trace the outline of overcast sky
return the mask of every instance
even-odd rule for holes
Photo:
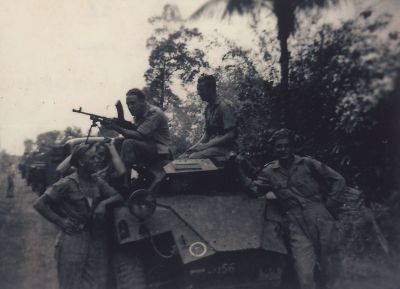
[[[183,16],[188,16],[203,4],[205,0],[82,0],[57,1],[51,0],[0,0],[1,5],[0,16],[0,148],[14,154],[21,154],[23,150],[23,139],[28,138],[35,139],[38,133],[55,129],[61,130],[68,126],[76,125],[86,130],[89,124],[88,118],[72,113],[71,109],[81,106],[86,110],[101,114],[114,115],[114,104],[117,99],[124,100],[125,91],[133,87],[142,87],[144,83],[143,74],[147,67],[148,50],[144,46],[153,28],[147,23],[147,18],[161,13],[164,4],[171,3],[177,4]],[[399,3],[399,0],[386,0],[385,2]],[[239,35],[243,33],[231,27]]]
[[[100,113],[107,113],[107,105],[111,106],[109,114],[113,115],[114,111],[113,105],[117,99],[123,100],[126,91],[133,86],[142,87],[144,84],[143,74],[147,66],[148,50],[144,47],[152,29],[146,20],[151,16],[161,13],[164,4],[179,1],[153,0],[73,0],[65,1],[43,0],[19,0],[13,1],[1,0],[0,21],[0,113],[1,117],[0,130],[0,147],[12,153],[21,154],[23,150],[23,139],[28,138],[34,139],[38,133],[54,129],[63,129],[70,124],[85,128],[89,123],[87,118],[72,113],[70,109],[80,106],[87,110]],[[205,1],[185,0],[178,3],[183,15],[189,15]]]

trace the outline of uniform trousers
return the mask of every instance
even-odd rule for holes
[[[300,285],[302,289],[311,289],[316,288],[315,273],[318,272],[319,277],[318,279],[328,287],[333,283],[338,274],[340,267],[340,262],[338,254],[339,238],[337,223],[323,204],[311,204],[303,208],[292,209],[287,212],[289,223],[290,246],[294,260],[294,266],[297,273]]]
[[[96,234],[85,229],[78,233],[72,234],[60,233],[57,239],[55,252],[55,256],[57,263],[58,278],[60,289],[105,289],[107,282],[108,258],[106,235],[100,234]]]

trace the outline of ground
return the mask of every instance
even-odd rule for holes
[[[54,243],[57,232],[57,228],[45,220],[33,209],[32,204],[37,197],[18,175],[15,179],[15,189],[14,198],[6,198],[5,193],[6,182],[1,177],[0,195],[0,289],[33,289],[37,288],[46,289],[52,289],[57,288],[56,271],[55,262],[53,257],[54,251]]]
[[[15,192],[13,198],[6,198],[6,182],[4,176],[0,176],[0,289],[52,289],[57,288],[56,270],[54,256],[54,244],[58,229],[43,218],[33,209],[32,205],[37,196],[25,183],[18,174],[15,178]],[[366,254],[366,245],[371,244],[371,240],[366,240],[361,233],[360,237],[347,237],[353,241],[347,240],[347,252],[341,256],[344,271],[340,281],[339,289],[398,289],[400,282],[398,258],[389,258],[384,255]],[[359,231],[351,230],[353,235]],[[356,226],[355,222],[347,225]],[[391,260],[388,265],[387,259]]]

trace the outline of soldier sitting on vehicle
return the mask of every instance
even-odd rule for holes
[[[217,97],[216,88],[216,78],[212,75],[206,75],[199,78],[197,86],[198,93],[202,100],[208,103],[205,112],[205,128],[204,133],[200,140],[186,151],[191,159],[201,158],[226,157],[228,153],[236,150],[236,142],[235,144],[237,119],[233,109],[223,100]]]
[[[137,128],[136,130],[132,130],[124,128],[113,122],[102,124],[108,129],[112,129],[123,135],[125,139],[122,144],[121,151],[121,156],[128,171],[126,182],[129,182],[130,176],[130,169],[134,165],[145,166],[150,166],[158,161],[162,159],[169,159],[171,154],[170,149],[171,140],[168,123],[168,119],[164,112],[159,108],[148,103],[145,94],[140,90],[135,88],[128,91],[126,95],[126,103],[131,114],[134,118],[134,122]]]
[[[108,266],[107,247],[107,233],[104,215],[108,205],[122,200],[121,196],[101,178],[91,176],[97,169],[98,156],[90,145],[82,145],[72,154],[70,162],[76,168],[76,172],[60,180],[49,188],[34,204],[34,208],[45,218],[59,227],[62,231],[57,239],[56,254],[59,284],[61,289],[106,288],[106,279]]]
[[[320,272],[326,276],[326,280],[332,282],[337,273],[338,263],[333,264],[337,255],[338,238],[337,225],[329,210],[340,206],[345,188],[345,180],[340,174],[324,164],[309,157],[300,157],[293,153],[294,138],[292,132],[286,129],[281,129],[272,135],[271,144],[278,159],[266,165],[255,180],[249,179],[239,167],[239,171],[242,182],[254,196],[263,196],[268,192],[273,192],[285,209],[289,222],[289,241],[294,260],[294,266],[297,273],[301,288],[308,289],[316,288],[314,276],[315,269],[320,269]]]

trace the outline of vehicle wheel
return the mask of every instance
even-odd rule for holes
[[[113,259],[113,268],[115,273],[115,277],[117,285],[116,288],[119,289],[143,289],[147,288],[142,260],[138,257],[133,255],[126,252],[119,251],[114,254]]]

